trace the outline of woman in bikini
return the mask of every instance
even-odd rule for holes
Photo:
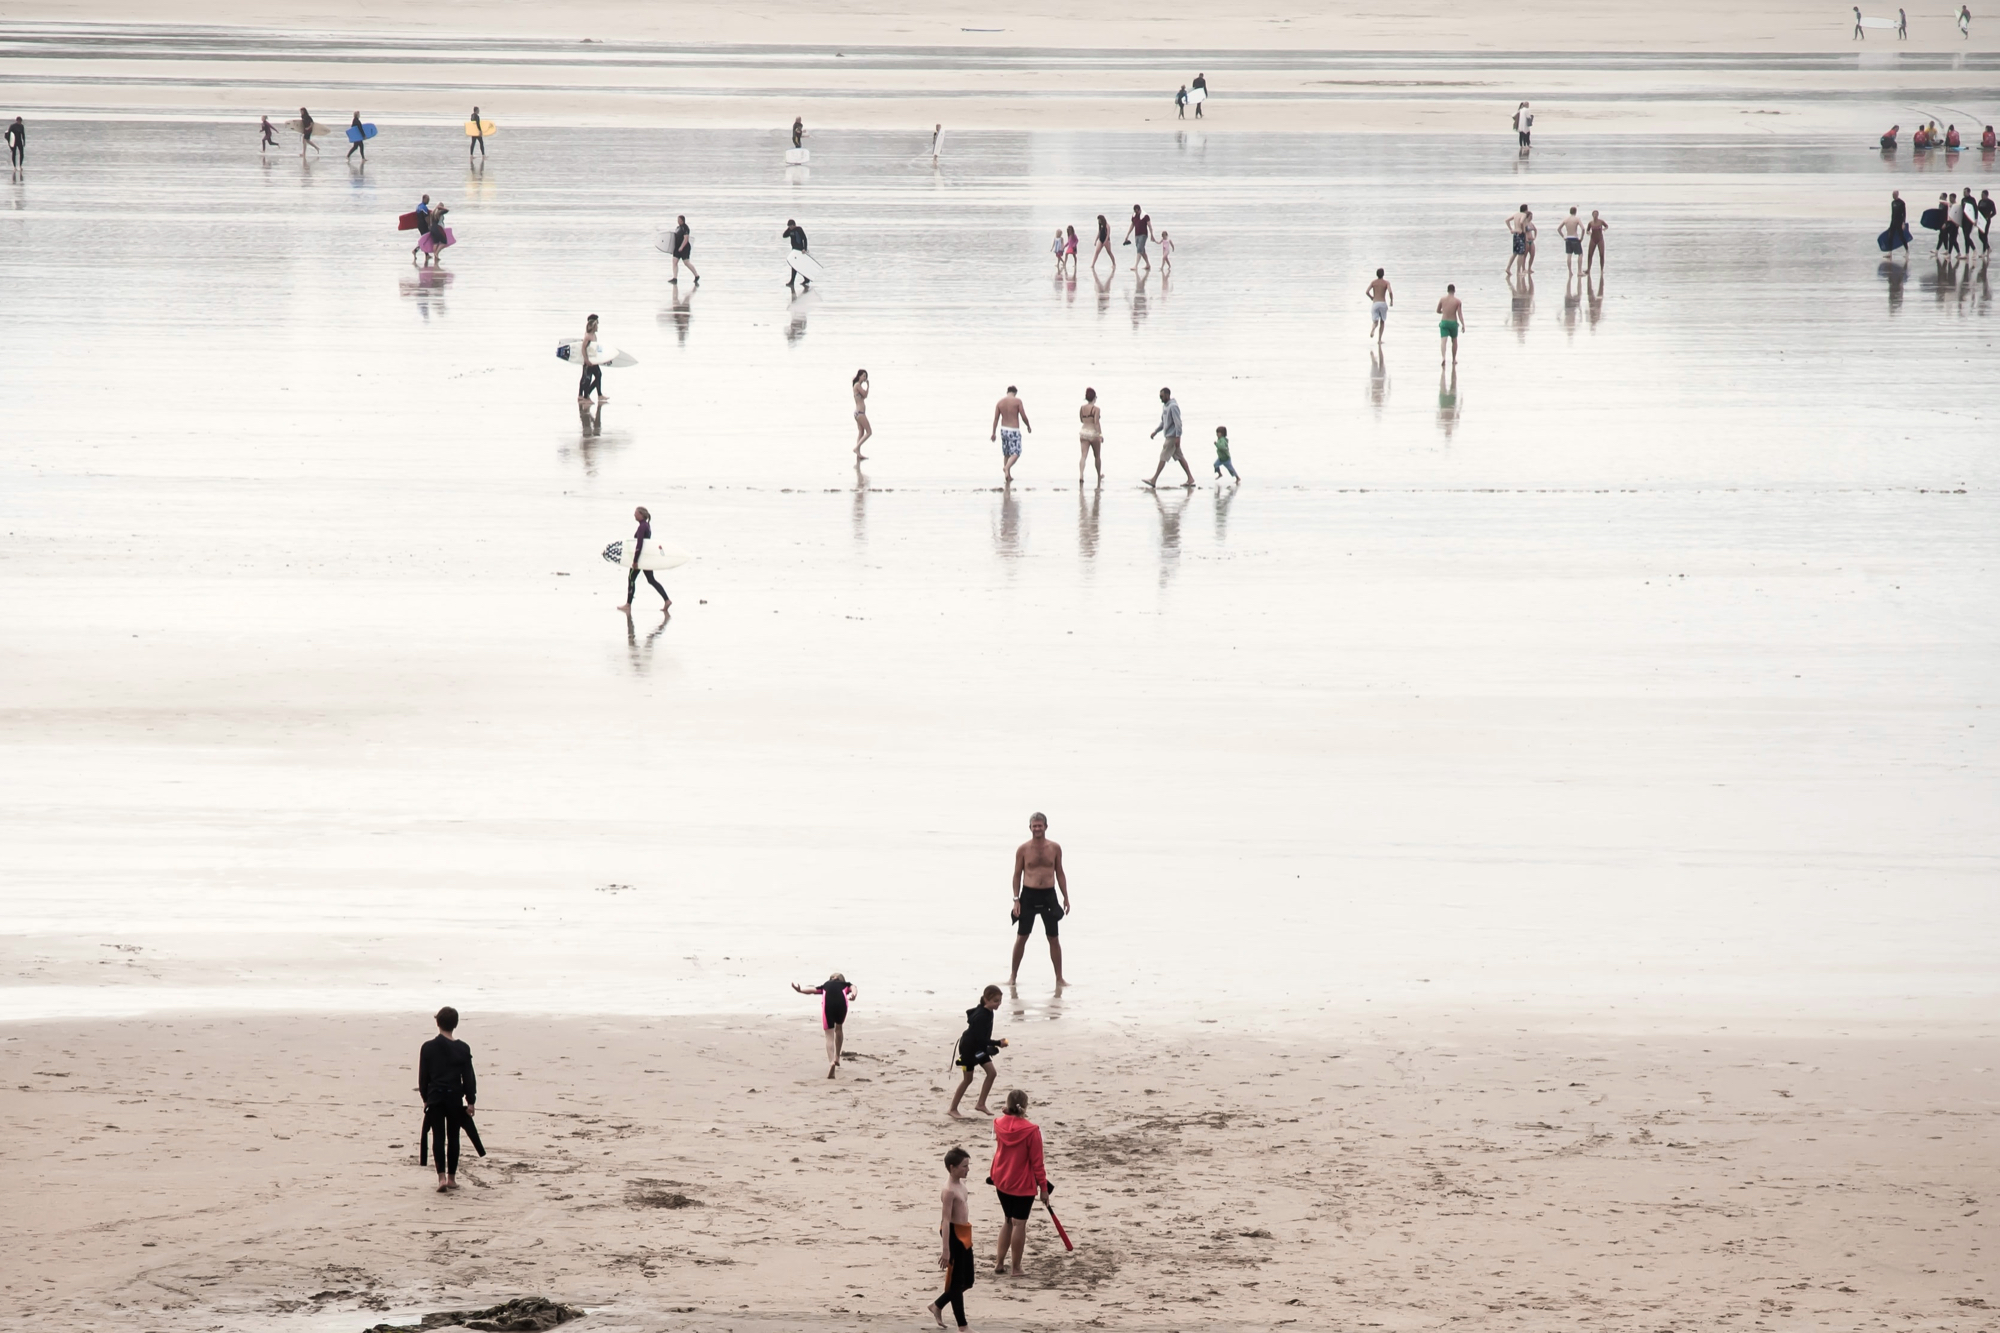
[[[1109,243],[1109,229],[1106,217],[1101,214],[1097,216],[1097,233],[1095,247],[1093,253],[1093,272],[1100,254],[1108,255],[1111,259],[1113,273],[1115,274],[1116,266],[1115,253]]]
[[[857,441],[855,447],[856,462],[864,461],[865,457],[860,451],[862,446],[872,435],[872,427],[867,416],[866,401],[870,391],[868,372],[864,369],[858,370],[851,384],[854,402],[854,414],[857,430]]]
[[[1080,410],[1080,434],[1079,483],[1083,483],[1086,462],[1094,460],[1100,486],[1102,479],[1101,448],[1102,439],[1101,413],[1096,401],[1095,388],[1086,388],[1085,401]]]

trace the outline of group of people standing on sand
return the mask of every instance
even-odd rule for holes
[[[1557,228],[1563,241],[1567,267],[1571,272],[1590,273],[1594,265],[1605,262],[1604,235],[1610,224],[1602,218],[1598,210],[1593,210],[1588,221],[1581,219],[1577,206],[1573,206]],[[1510,255],[1506,268],[1507,276],[1532,273],[1537,255],[1538,225],[1528,204],[1523,203],[1515,214],[1508,215],[1504,224],[1510,236]]]
[[[1171,273],[1174,242],[1165,230],[1156,230],[1151,216],[1135,203],[1122,244],[1135,246],[1134,269],[1152,270],[1149,248],[1157,241],[1163,273]],[[1076,276],[1080,241],[1073,225],[1057,230],[1051,248],[1057,275]],[[1091,266],[1095,274],[1100,259],[1108,259],[1114,274],[1116,270],[1116,250],[1111,239],[1111,227],[1105,215],[1096,215],[1096,227]]]
[[[1000,443],[1004,485],[1011,485],[1013,468],[1022,456],[1025,434],[1032,433],[1031,419],[1016,385],[1010,385],[994,407],[988,441]],[[1197,484],[1182,449],[1183,427],[1182,410],[1168,387],[1160,388],[1161,417],[1148,439],[1164,437],[1155,471],[1143,484],[1155,488],[1162,472],[1171,461],[1180,465],[1188,488]],[[1095,466],[1096,482],[1102,483],[1103,416],[1095,388],[1085,387],[1083,403],[1079,409],[1080,445],[1078,484],[1082,484],[1090,467]],[[1239,480],[1225,426],[1216,427],[1214,471],[1217,480],[1226,469],[1234,482]],[[858,407],[863,395],[857,394],[857,418],[863,417]],[[1055,957],[1060,975],[1059,952]]]

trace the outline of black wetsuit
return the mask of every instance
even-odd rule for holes
[[[1208,92],[1204,76],[1198,76],[1193,83],[1192,88],[1200,91],[1203,100],[1195,102],[1195,118],[1203,118],[1204,107]]]
[[[981,1004],[967,1010],[967,1027],[959,1042],[957,1065],[968,1070],[977,1065],[988,1063],[999,1048],[992,1038],[994,1011]]]
[[[844,1023],[848,1010],[847,990],[851,983],[834,981],[830,979],[819,988],[823,998],[825,1023],[829,1027]]]
[[[469,160],[475,147],[482,158],[486,155],[483,136],[483,123],[480,118],[479,109],[475,106],[470,122],[474,129],[468,148]]]
[[[477,1098],[476,1076],[469,1045],[441,1034],[421,1046],[418,1075],[420,1092],[426,1108],[424,1128],[430,1136],[430,1153],[440,1174],[455,1174],[459,1156],[459,1139],[461,1128],[470,1135],[475,1149],[482,1157],[486,1154],[466,1106]]]
[[[690,227],[683,223],[676,226],[672,239],[672,255],[685,263],[691,260],[691,252]]]
[[[651,570],[640,570],[634,565],[628,564],[628,581],[626,605],[629,607],[634,597],[638,578],[643,574],[647,582],[660,594],[667,605],[671,606],[671,599]],[[652,535],[649,520],[641,520],[636,528],[631,559],[637,561],[646,542],[651,540]],[[598,386],[601,393],[601,371],[597,371]]]
[[[361,136],[356,138],[351,145],[346,156],[351,158],[356,151],[360,151],[365,164],[365,132],[357,112],[349,128]]]
[[[795,122],[792,132],[792,144],[795,149],[802,147],[802,139],[804,131],[802,124]]]
[[[1889,249],[1906,248],[1908,243],[1907,212],[1906,201],[1898,197],[1891,200],[1891,216],[1888,230],[1891,240]]]
[[[25,129],[21,118],[17,117],[7,128],[5,135],[9,150],[10,164],[14,166],[23,166],[25,161]]]
[[[794,223],[783,234],[790,242],[793,251],[803,252],[808,250],[807,238],[803,228]],[[787,285],[791,287],[797,279],[803,276],[794,267]],[[805,277],[806,286],[810,286],[811,281],[810,277]]]
[[[976,1283],[976,1262],[972,1250],[960,1239],[955,1224],[948,1236],[949,1262],[946,1289],[933,1304],[940,1312],[948,1306],[952,1310],[957,1326],[961,1329],[968,1327],[964,1307],[964,1294]]]

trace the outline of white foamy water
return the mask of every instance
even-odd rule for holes
[[[27,179],[0,187],[0,605],[5,607],[0,1015],[26,1017],[211,1007],[687,1012],[784,1009],[786,983],[844,969],[872,1005],[952,1020],[1007,965],[1007,870],[1029,810],[1048,810],[1072,871],[1071,990],[1050,1008],[1040,935],[1030,947],[1028,1003],[1075,1018],[1287,1022],[1374,1006],[1638,1023],[1940,1021],[1989,1014],[1995,988],[1995,350],[1984,265],[1878,267],[1887,192],[1992,187],[1992,163],[1890,162],[1842,143],[1566,142],[1521,163],[1499,140],[1401,145],[1291,137],[962,134],[933,173],[918,135],[821,134],[809,176],[786,177],[778,134],[502,129],[483,176],[468,176],[457,131],[386,128],[365,170],[256,152],[249,128],[109,122],[38,124]],[[1180,242],[1173,277],[1054,280],[1045,249],[1057,223],[1122,222],[1137,201]],[[699,560],[669,576],[676,615],[619,616],[620,575],[597,556],[640,503]],[[556,346],[594,310],[640,365],[607,375],[613,402],[581,420]],[[449,203],[460,242],[442,275],[413,271],[393,219],[426,192]],[[1160,385],[1177,391],[1201,488],[1147,493]],[[1609,276],[1566,283],[1555,221],[1572,202],[1611,218]],[[1008,496],[987,422],[1004,387],[1019,383],[1037,428]],[[1111,473],[1102,490],[1075,486],[1075,411],[1085,384],[1102,395]],[[1544,224],[1534,289],[1506,285],[1503,215],[1526,200]],[[804,222],[832,277],[791,300],[776,247],[787,217]],[[1460,371],[1440,378],[1432,305],[1450,280],[1469,307]],[[653,235],[687,213],[704,284],[672,289]],[[1361,285],[1381,263],[1398,289],[1386,356],[1370,358]],[[846,383],[865,365],[878,435],[856,474]],[[1244,485],[1213,489],[1206,440],[1227,424]]]

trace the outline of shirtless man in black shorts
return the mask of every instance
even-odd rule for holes
[[[1038,811],[1029,818],[1030,839],[1017,849],[1011,881],[1013,904],[1011,915],[1018,921],[1009,984],[1014,985],[1036,916],[1041,917],[1058,986],[1064,984],[1058,922],[1071,911],[1061,846],[1046,838],[1047,817]],[[1060,907],[1057,901],[1058,888],[1061,896]]]

